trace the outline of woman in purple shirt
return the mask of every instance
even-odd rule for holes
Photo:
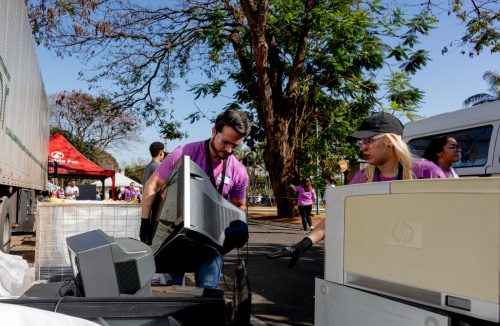
[[[413,158],[406,143],[402,140],[403,124],[392,114],[382,112],[370,116],[364,120],[357,132],[353,133],[350,138],[356,140],[362,154],[368,164],[367,168],[359,171],[351,181],[350,184],[387,181],[435,178],[447,178],[442,170],[433,163],[426,160],[417,160]],[[313,245],[325,237],[325,221],[321,221],[310,234],[297,244],[281,248],[267,256],[271,259],[288,256],[292,257],[287,267],[292,268],[303,253]]]
[[[314,189],[309,178],[305,178],[302,183],[303,184],[298,186],[290,185],[290,186],[296,193],[298,196],[298,208],[300,216],[301,216],[304,233],[307,234],[310,227],[311,231],[313,229],[311,216],[312,206],[313,202],[316,201],[316,194]]]
[[[449,137],[443,136],[445,137],[438,137],[431,140],[428,146],[423,155],[424,158],[436,164],[443,172],[447,178],[458,178],[459,176],[455,170],[452,165],[453,164],[461,160],[461,156],[462,148],[455,138]]]
[[[140,192],[135,187],[135,183],[133,182],[131,182],[129,188],[124,190],[124,191],[121,198],[122,199],[125,201],[141,200],[140,199]]]

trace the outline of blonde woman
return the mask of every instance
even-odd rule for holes
[[[426,160],[414,160],[406,144],[402,139],[403,125],[396,117],[388,113],[382,112],[370,116],[363,121],[357,132],[353,133],[350,138],[356,139],[365,160],[369,164],[367,168],[359,171],[351,181],[350,184],[399,180],[438,178],[447,178],[442,170],[433,163]],[[303,253],[313,245],[325,237],[325,222],[323,221],[306,237],[296,245],[284,247],[270,254],[268,258],[272,259],[287,256],[292,257],[287,267],[292,268]]]

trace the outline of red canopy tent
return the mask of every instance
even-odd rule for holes
[[[63,176],[84,178],[91,177],[100,178],[104,188],[104,180],[108,177],[112,177],[112,190],[113,198],[114,200],[115,182],[115,171],[106,169],[90,161],[71,144],[61,133],[57,132],[49,139],[49,159],[57,163],[57,176]]]

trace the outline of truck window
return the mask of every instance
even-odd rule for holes
[[[421,158],[431,139],[441,136],[446,136],[455,138],[462,147],[462,157],[461,161],[454,164],[455,168],[483,166],[487,163],[488,154],[493,127],[494,126],[490,125],[467,129],[454,131],[433,135],[412,139],[408,144],[413,154]]]

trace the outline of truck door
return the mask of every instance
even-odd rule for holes
[[[493,148],[492,163],[491,165],[487,167],[486,172],[487,174],[496,175],[500,175],[500,121],[496,121],[495,124],[496,129],[493,135],[492,136],[492,144],[491,148]]]

